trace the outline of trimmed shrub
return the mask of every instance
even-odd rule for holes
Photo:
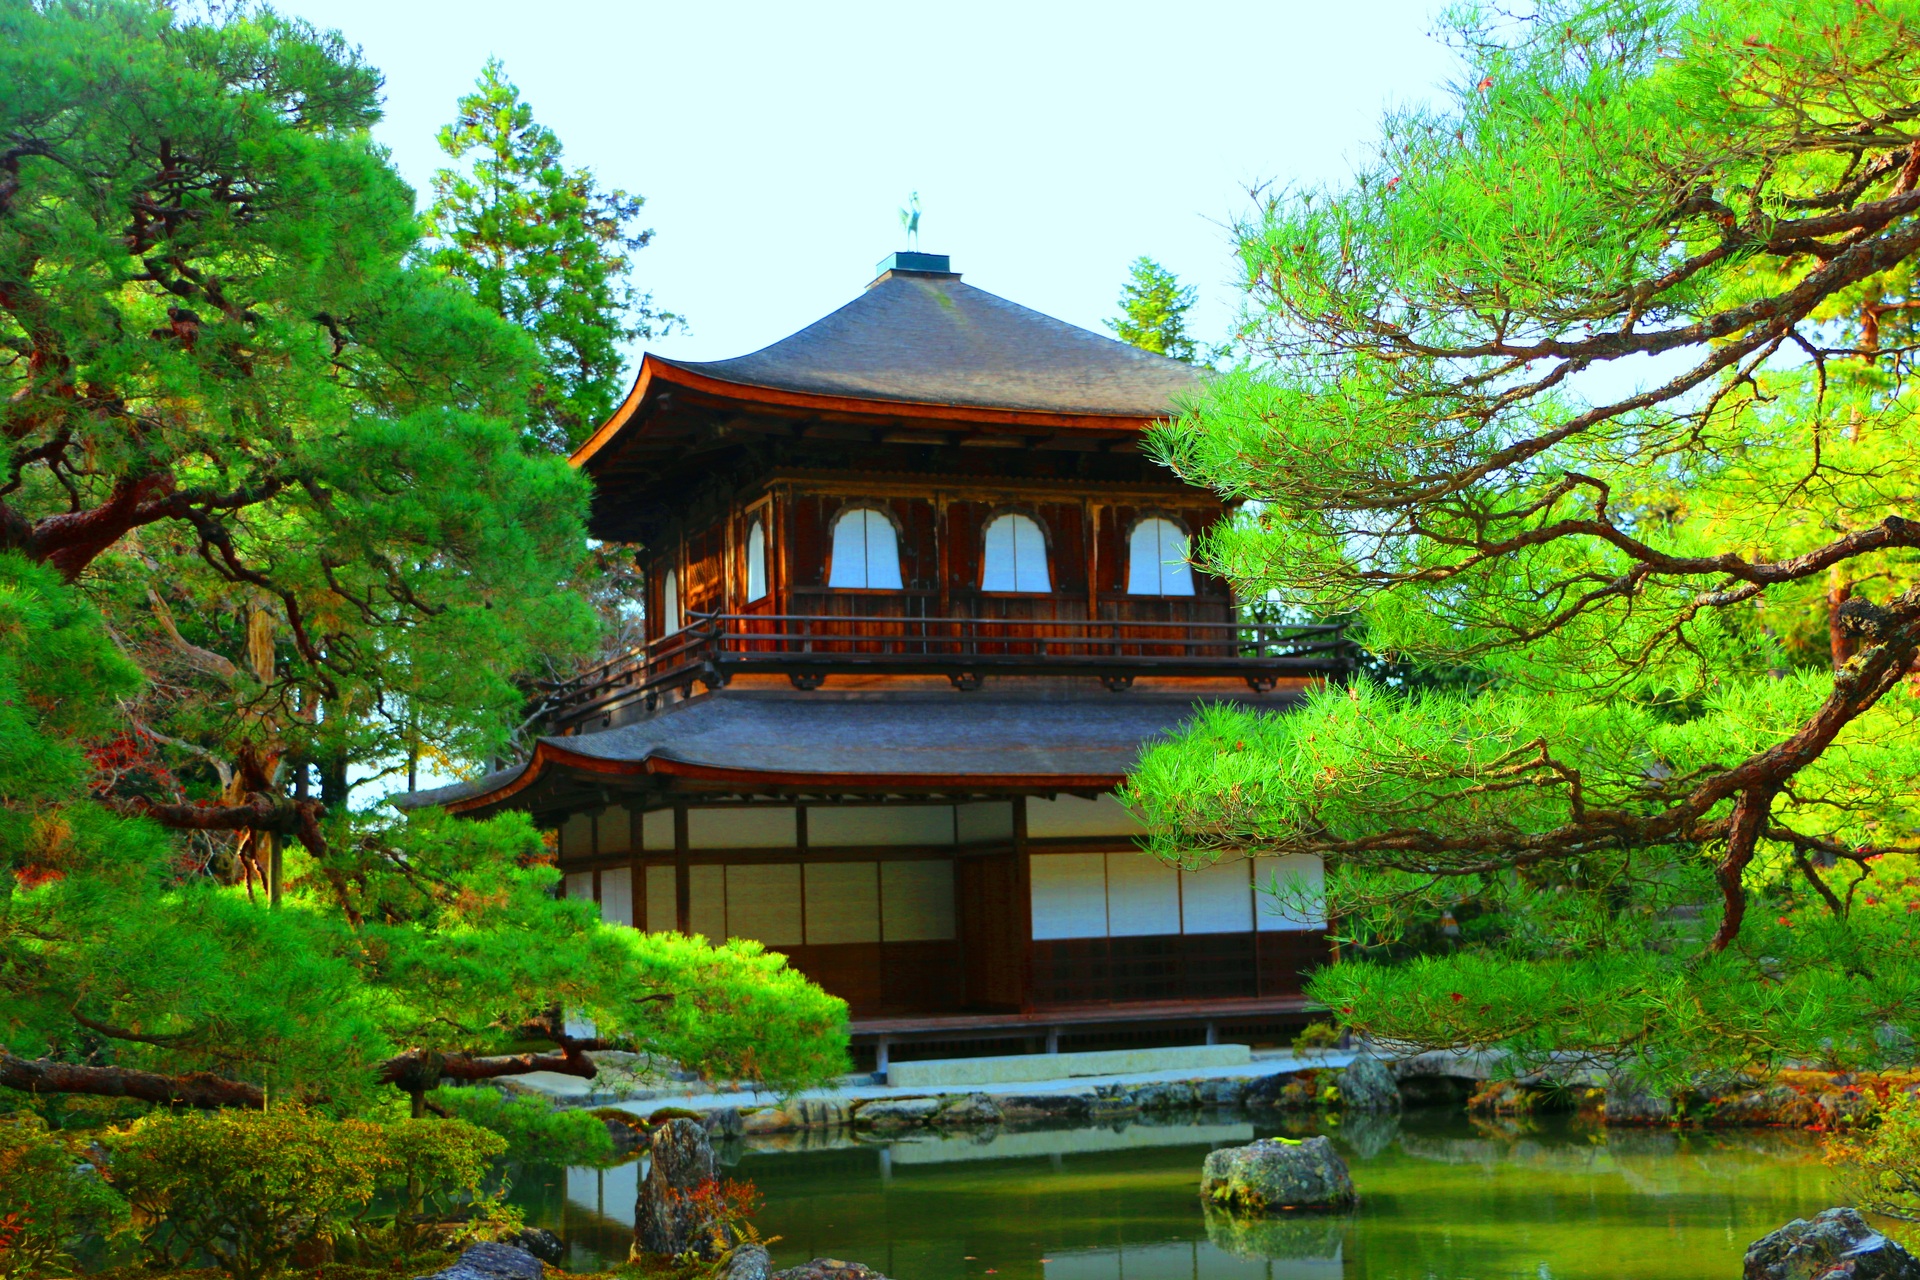
[[[23,1276],[68,1275],[73,1265],[73,1250],[88,1237],[106,1234],[128,1212],[125,1202],[98,1176],[78,1138],[48,1129],[42,1118],[29,1113],[0,1117],[0,1280]]]
[[[321,1260],[339,1250],[373,1256],[411,1253],[424,1245],[434,1213],[463,1207],[474,1224],[492,1225],[494,1204],[482,1187],[490,1160],[505,1150],[504,1139],[458,1121],[413,1121],[385,1124],[353,1119],[337,1120],[289,1107],[269,1111],[152,1115],[113,1135],[110,1180],[134,1208],[136,1230],[152,1263],[166,1270],[192,1266],[204,1255],[236,1280],[259,1280],[297,1260]]]
[[[505,1152],[510,1159],[572,1165],[611,1165],[620,1159],[605,1122],[591,1110],[556,1108],[542,1098],[510,1097],[493,1088],[439,1088],[429,1095],[431,1102],[470,1124],[499,1135],[506,1142]]]

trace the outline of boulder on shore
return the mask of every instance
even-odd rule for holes
[[[564,1261],[566,1250],[563,1240],[552,1231],[537,1227],[524,1227],[502,1238],[501,1243],[523,1250],[545,1263],[557,1265]]]
[[[469,1246],[451,1266],[416,1280],[542,1280],[545,1268],[540,1259],[523,1249],[502,1243],[484,1242]]]
[[[738,1245],[730,1252],[723,1280],[769,1280],[772,1268],[770,1254],[764,1245],[749,1242]]]
[[[1673,1105],[1668,1097],[1654,1093],[1626,1072],[1615,1072],[1609,1076],[1606,1088],[1604,1107],[1605,1122],[1609,1125],[1666,1124],[1673,1120]]]
[[[1000,1124],[1004,1117],[1000,1108],[988,1094],[975,1093],[968,1096],[948,1102],[931,1118],[934,1125],[942,1127],[980,1127]]]
[[[1087,1120],[1092,1112],[1093,1095],[1090,1090],[1046,1093],[1001,1095],[996,1100],[1005,1119],[1019,1121],[1069,1122]]]
[[[1297,1209],[1345,1209],[1357,1200],[1349,1170],[1326,1136],[1317,1136],[1298,1141],[1269,1138],[1241,1147],[1225,1148],[1209,1153],[1204,1164],[1200,1195],[1209,1203],[1244,1212],[1259,1213]]]
[[[1810,1220],[1798,1219],[1753,1243],[1746,1252],[1742,1275],[1745,1280],[1920,1280],[1920,1260],[1869,1226],[1854,1208],[1830,1208]]]
[[[1305,1112],[1322,1108],[1339,1096],[1331,1078],[1333,1073],[1321,1068],[1308,1068],[1303,1070],[1278,1072],[1253,1080],[1243,1092],[1241,1101],[1247,1108]]]
[[[860,1105],[853,1118],[857,1127],[887,1130],[912,1128],[928,1124],[939,1110],[941,1103],[939,1097],[918,1097],[916,1098],[880,1099]]]
[[[1402,1100],[1398,1085],[1390,1069],[1377,1058],[1362,1054],[1342,1070],[1337,1078],[1336,1083],[1342,1105],[1349,1112],[1388,1112],[1401,1110]]]

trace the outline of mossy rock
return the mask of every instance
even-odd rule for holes
[[[1300,1210],[1346,1209],[1357,1201],[1349,1169],[1324,1135],[1299,1140],[1263,1139],[1242,1147],[1225,1148],[1209,1153],[1204,1164],[1201,1188],[1202,1200],[1221,1208],[1254,1215]]]

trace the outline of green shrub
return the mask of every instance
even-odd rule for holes
[[[453,1225],[455,1237],[494,1233],[521,1225],[517,1215],[500,1203],[485,1185],[494,1160],[508,1150],[504,1137],[458,1120],[437,1122],[409,1122],[385,1125],[387,1150],[392,1165],[382,1179],[382,1189],[393,1188],[386,1197],[397,1201],[396,1211],[384,1219],[361,1218],[355,1237],[361,1252],[375,1256],[407,1256],[447,1241],[447,1228]]]
[[[545,1100],[528,1097],[510,1097],[492,1088],[440,1088],[428,1095],[434,1104],[465,1121],[504,1138],[509,1159],[571,1165],[608,1165],[619,1159],[605,1122],[591,1111],[580,1109],[557,1109]]]
[[[256,1280],[280,1270],[296,1257],[320,1259],[341,1248],[358,1256],[403,1256],[423,1246],[433,1213],[461,1207],[472,1211],[469,1230],[493,1224],[496,1206],[482,1188],[489,1161],[506,1149],[503,1139],[457,1121],[414,1121],[384,1124],[360,1120],[337,1120],[286,1107],[272,1111],[150,1116],[113,1135],[112,1182],[133,1207],[137,1232],[152,1263],[167,1270],[194,1265],[203,1253],[236,1280]]]
[[[126,1204],[93,1170],[78,1138],[50,1130],[37,1115],[25,1114],[0,1117],[0,1279],[68,1274],[73,1263],[72,1251],[83,1238],[104,1233],[126,1214]]]
[[[1341,1037],[1341,1030],[1336,1024],[1329,1021],[1313,1021],[1292,1039],[1292,1047],[1295,1052],[1326,1049],[1338,1047]]]
[[[1863,1211],[1910,1222],[1920,1222],[1920,1096],[1895,1088],[1878,1111],[1877,1123],[1861,1131],[1831,1138],[1827,1145],[1827,1162],[1839,1171],[1850,1202]]]

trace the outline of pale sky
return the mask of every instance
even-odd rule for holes
[[[1224,337],[1235,304],[1226,223],[1245,207],[1248,183],[1337,181],[1372,138],[1385,106],[1430,97],[1455,72],[1450,53],[1430,36],[1436,0],[1137,3],[655,3],[608,0],[278,0],[282,10],[342,31],[386,76],[387,119],[375,131],[419,192],[442,160],[433,138],[490,53],[501,56],[540,120],[558,132],[571,163],[590,165],[605,184],[644,194],[656,242],[637,257],[637,277],[662,306],[687,316],[691,332],[648,345],[664,354],[703,360],[745,354],[792,332],[856,296],[883,255],[907,246],[895,213],[917,189],[923,209],[921,249],[948,255],[969,283],[1102,333],[1133,257],[1148,253],[1201,290],[1193,330],[1206,342]]]

